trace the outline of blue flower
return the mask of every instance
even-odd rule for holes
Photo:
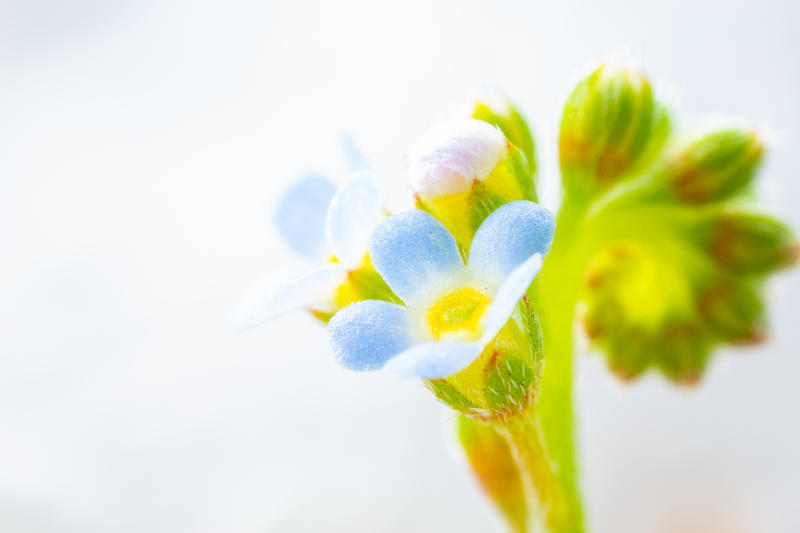
[[[449,376],[468,366],[507,323],[519,301],[538,272],[552,240],[555,225],[552,215],[540,205],[527,201],[516,201],[505,204],[488,216],[478,229],[472,242],[467,263],[463,261],[454,238],[441,222],[422,210],[411,210],[392,216],[376,229],[369,242],[369,253],[374,267],[405,306],[385,301],[367,300],[354,303],[336,313],[329,322],[329,334],[336,358],[345,367],[356,370],[383,369],[393,374],[434,379]]]
[[[249,329],[291,311],[307,308],[320,317],[329,315],[356,298],[345,298],[344,303],[336,303],[344,298],[336,292],[347,293],[340,288],[348,286],[349,276],[364,265],[369,237],[372,231],[384,218],[378,188],[370,173],[362,170],[338,188],[328,179],[315,174],[304,175],[287,189],[277,203],[274,221],[280,235],[289,248],[314,266],[311,271],[301,275],[286,285],[275,287],[275,276],[268,276],[247,290],[234,316],[234,326],[240,330]]]

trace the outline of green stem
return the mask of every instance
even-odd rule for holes
[[[534,409],[530,409],[525,415],[512,419],[498,427],[498,432],[506,438],[511,454],[521,473],[527,510],[528,521],[532,526],[529,530],[540,532],[581,531],[568,525],[573,519],[572,514],[575,507],[567,502],[567,495],[559,478],[559,470],[546,447],[541,419]]]
[[[544,345],[545,363],[537,399],[532,410],[523,417],[508,421],[499,429],[506,435],[521,469],[525,472],[534,495],[536,514],[544,518],[545,530],[551,533],[582,533],[584,529],[582,504],[578,488],[572,389],[573,365],[573,327],[575,306],[585,265],[584,251],[577,241],[577,236],[585,216],[586,203],[566,197],[558,218],[553,246],[530,293],[541,322]]]
[[[567,196],[559,212],[553,244],[540,272],[528,294],[540,321],[544,346],[544,367],[535,403],[524,415],[492,423],[498,432],[506,438],[513,458],[522,474],[530,522],[539,521],[537,530],[552,533],[582,533],[584,529],[583,510],[578,483],[572,384],[574,370],[573,337],[576,304],[579,300],[584,276],[589,262],[598,250],[621,238],[661,234],[652,228],[653,221],[634,212],[611,208],[589,215],[590,198]],[[620,211],[629,215],[620,219]]]
[[[565,198],[558,216],[553,244],[540,272],[528,294],[540,321],[544,346],[544,367],[534,404],[524,416],[495,422],[498,432],[506,437],[513,457],[524,477],[527,505],[530,516],[541,521],[540,529],[549,533],[580,533],[584,531],[583,512],[578,483],[572,385],[574,365],[573,331],[576,305],[580,298],[585,274],[590,261],[599,250],[614,242],[630,239],[645,243],[658,242],[658,248],[683,257],[690,257],[693,251],[675,234],[676,228],[687,227],[686,214],[672,208],[667,212],[655,214],[661,208],[657,205],[647,205],[645,209],[637,208],[635,203],[621,201],[601,203],[602,208],[588,209],[598,203],[590,198],[572,195]],[[704,261],[701,256],[695,263]]]

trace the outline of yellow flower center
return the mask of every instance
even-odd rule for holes
[[[484,319],[490,303],[489,297],[484,293],[474,288],[468,287],[462,287],[439,297],[426,311],[424,316],[427,329],[431,336],[436,340],[459,341],[473,341],[479,339],[482,333]]]

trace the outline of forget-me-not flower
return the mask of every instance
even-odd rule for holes
[[[247,329],[294,310],[307,309],[319,318],[325,320],[342,307],[366,297],[391,299],[391,293],[369,263],[367,245],[370,234],[384,217],[377,185],[368,171],[360,171],[338,188],[330,180],[315,174],[305,175],[287,189],[279,201],[275,213],[275,223],[279,233],[288,246],[300,256],[316,266],[311,271],[296,278],[285,286],[273,289],[271,279],[266,279],[250,288],[245,295],[234,319],[237,329]]]
[[[468,262],[464,263],[455,239],[442,223],[426,212],[415,209],[392,216],[376,229],[369,242],[369,253],[376,270],[405,305],[375,300],[359,301],[339,311],[329,321],[329,333],[335,355],[344,366],[357,370],[372,370],[382,368],[396,375],[429,378],[447,377],[466,367],[477,358],[508,321],[516,306],[539,270],[552,240],[555,224],[552,215],[538,204],[525,200],[506,203],[488,216],[478,229],[471,243]]]

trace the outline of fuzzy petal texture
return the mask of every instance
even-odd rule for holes
[[[330,297],[337,286],[345,281],[347,274],[346,270],[342,265],[330,264],[311,272],[276,290],[273,288],[274,280],[270,278],[265,278],[248,289],[234,315],[233,322],[234,328],[240,331],[249,329],[291,311],[307,308],[325,303]]]
[[[540,254],[543,258],[548,251],[552,242],[555,228],[555,220],[548,210],[533,202],[521,200],[507,203],[495,210],[479,227],[471,244],[468,265],[479,280],[486,283],[488,289],[495,290],[513,270],[526,261],[534,254]]]
[[[327,216],[327,226],[326,231],[330,249],[339,260],[350,268],[356,268],[363,260],[367,253],[368,244],[371,233],[381,220],[380,198],[378,188],[371,175],[366,172],[360,172],[339,188],[331,201]]]
[[[523,296],[542,266],[542,254],[534,254],[511,272],[502,284],[493,299],[486,322],[485,329],[479,342],[484,346],[493,340],[497,334],[509,320],[519,300]]]
[[[509,320],[518,301],[522,297],[540,269],[542,264],[541,254],[535,254],[512,271],[500,288],[491,305],[485,329],[480,339],[474,342],[428,342],[414,346],[397,355],[387,362],[384,368],[388,373],[400,377],[419,377],[427,379],[434,379],[448,377],[469,366],[480,354]]]
[[[388,360],[414,345],[413,324],[413,316],[409,310],[402,306],[383,301],[373,300],[364,300],[350,305],[336,313],[329,322],[328,330],[334,354],[339,363],[352,370],[376,370],[382,368]]]
[[[282,238],[288,246],[300,256],[311,262],[323,261],[328,253],[328,244],[325,236],[327,212],[331,201],[336,191],[336,186],[328,179],[316,174],[305,174],[284,191],[278,201],[275,209],[274,222]]]
[[[418,377],[426,379],[435,379],[442,378],[452,375],[465,368],[480,355],[484,345],[479,342],[429,342],[414,346],[391,359],[385,366],[386,372],[398,377]]]
[[[392,216],[375,230],[370,240],[369,251],[373,265],[395,294],[411,307],[422,305],[431,297],[453,282],[465,269],[454,238],[443,224],[426,212],[416,209],[412,209]]]
[[[506,139],[499,129],[483,121],[469,118],[456,118],[440,121],[428,130],[409,152],[409,173],[412,189],[424,199],[429,199],[448,194],[463,192],[469,189],[473,180],[484,180],[501,160],[506,149]]]

